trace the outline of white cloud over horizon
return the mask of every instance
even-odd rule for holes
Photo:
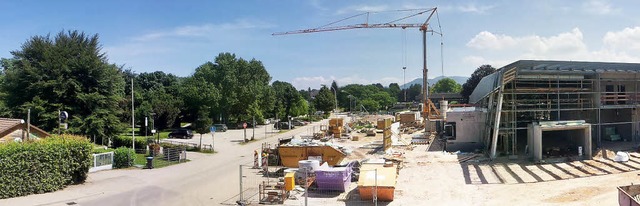
[[[479,33],[467,42],[466,46],[481,53],[475,52],[464,57],[463,61],[468,63],[477,65],[490,63],[496,67],[500,67],[517,60],[524,59],[570,60],[579,61],[607,61],[640,62],[640,56],[634,54],[640,51],[640,27],[635,27],[631,28],[627,28],[617,31],[609,31],[601,39],[602,47],[597,49],[590,48],[582,32],[579,28],[575,28],[570,31],[548,36],[531,35],[521,36],[512,36],[504,34],[495,34],[488,31],[483,31]]]

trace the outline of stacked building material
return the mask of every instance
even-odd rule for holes
[[[344,123],[342,118],[333,118],[329,120],[329,131],[335,136],[333,137],[339,138],[342,134],[344,130]]]
[[[377,124],[377,128],[381,130],[383,130],[383,146],[385,151],[389,149],[390,148],[392,144],[391,135],[391,130],[392,119],[388,118],[384,119],[382,119],[378,120]]]

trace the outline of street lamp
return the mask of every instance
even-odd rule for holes
[[[350,93],[343,90],[341,92],[348,94],[349,102],[349,111],[351,114],[352,110],[352,106],[351,108],[352,103],[351,103],[353,95],[350,94]]]
[[[337,98],[337,92],[335,88],[331,87],[331,89],[332,89],[334,93],[335,103],[335,109],[334,109],[336,113],[337,111],[337,103],[338,105]]]
[[[150,113],[150,114],[152,118],[151,126],[152,128],[152,138],[155,133],[158,133],[157,139],[156,143],[159,144],[159,132],[156,131],[155,126],[155,119],[156,113],[152,113],[154,112]]]
[[[403,87],[405,87],[404,92],[404,102],[408,101],[407,100],[406,98],[407,96],[406,83],[406,67],[401,68],[403,69]]]

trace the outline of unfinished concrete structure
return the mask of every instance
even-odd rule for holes
[[[591,148],[600,147],[610,141],[628,141],[630,145],[634,145],[639,141],[640,119],[638,112],[640,105],[640,88],[638,84],[640,80],[640,64],[632,63],[620,63],[520,60],[503,67],[494,73],[482,79],[470,97],[470,102],[488,109],[487,122],[483,135],[483,141],[493,159],[498,151],[507,155],[522,155],[527,148],[530,156],[538,152],[547,153],[551,150],[562,145],[572,145],[561,150],[577,155],[579,146],[583,146],[585,154],[591,154]],[[534,131],[536,126],[546,125],[550,132],[539,131],[541,148],[537,148],[533,151]],[[584,124],[579,127],[563,125],[567,122],[574,122],[584,120]],[[590,127],[590,133],[584,132],[585,127]],[[584,140],[587,135],[589,141]]]

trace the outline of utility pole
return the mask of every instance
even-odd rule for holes
[[[30,138],[30,109],[28,109],[27,125],[27,135],[26,140],[29,140]]]
[[[131,91],[132,109],[132,144],[132,148],[134,151],[135,153],[135,124],[134,117],[135,119],[134,108],[134,97],[133,82],[133,78],[132,76],[131,83]]]

